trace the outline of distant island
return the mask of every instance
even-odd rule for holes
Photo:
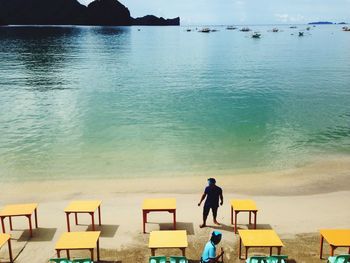
[[[326,25],[335,24],[333,22],[325,21],[322,21],[318,22],[313,22],[307,23],[310,25]]]
[[[113,26],[127,26],[136,25],[159,26],[176,26],[180,25],[180,18],[166,19],[150,15],[138,18],[131,17],[129,9],[116,0],[95,0],[87,6],[81,4],[76,0],[0,0],[0,25],[90,25]]]

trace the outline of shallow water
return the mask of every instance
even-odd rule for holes
[[[106,177],[155,176],[210,173],[217,174],[238,170],[271,170],[288,168],[305,164],[315,156],[335,154],[350,155],[350,33],[341,31],[341,26],[319,26],[306,33],[304,37],[298,37],[296,33],[306,25],[294,30],[285,25],[279,33],[268,32],[273,26],[255,26],[262,34],[262,39],[251,39],[250,34],[218,27],[221,31],[208,34],[186,31],[183,27],[0,27],[0,180],[15,180]]]

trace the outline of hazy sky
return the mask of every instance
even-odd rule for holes
[[[340,22],[345,21],[350,22],[350,0],[121,0],[120,2],[128,7],[133,17],[138,17],[148,14],[152,14],[169,18],[180,16],[182,24],[261,24],[286,23],[306,23],[312,21],[329,21]],[[88,4],[92,0],[77,0],[84,4]]]

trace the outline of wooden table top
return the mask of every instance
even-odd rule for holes
[[[160,198],[156,199],[145,199],[143,203],[142,208],[144,210],[176,210],[176,199],[174,198]]]
[[[238,230],[238,232],[242,240],[243,245],[247,247],[282,247],[284,246],[282,242],[277,234],[274,230]]]
[[[255,201],[247,199],[248,200],[238,199],[232,199],[230,202],[233,209],[237,211],[258,211]]]
[[[321,232],[320,233],[330,245],[336,246],[341,247],[339,246],[343,246],[345,247],[350,246],[350,229],[323,229],[319,231]]]
[[[149,248],[187,248],[188,246],[187,233],[185,230],[170,230],[168,231],[153,231],[150,233],[149,244]]]
[[[101,205],[102,201],[100,200],[82,200],[78,201],[73,201],[66,207],[64,211],[67,212],[78,212],[82,213],[95,212],[97,208]]]
[[[16,216],[29,215],[33,214],[33,213],[38,206],[38,204],[36,203],[30,203],[26,204],[14,204],[5,206],[0,212],[0,216]]]
[[[55,249],[63,250],[68,249],[93,249],[97,246],[97,242],[100,236],[101,232],[99,231],[89,231],[85,232],[67,232],[63,233],[57,242],[56,245]]]

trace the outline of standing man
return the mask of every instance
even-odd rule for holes
[[[219,205],[219,198],[221,207],[223,204],[223,197],[222,190],[220,187],[216,186],[216,182],[215,178],[209,178],[208,181],[208,186],[206,187],[204,192],[198,205],[199,206],[200,206],[202,202],[206,197],[205,203],[203,209],[203,224],[199,226],[202,227],[200,228],[206,227],[206,222],[210,209],[212,210],[214,224],[219,225],[220,225],[217,221],[217,212]]]

